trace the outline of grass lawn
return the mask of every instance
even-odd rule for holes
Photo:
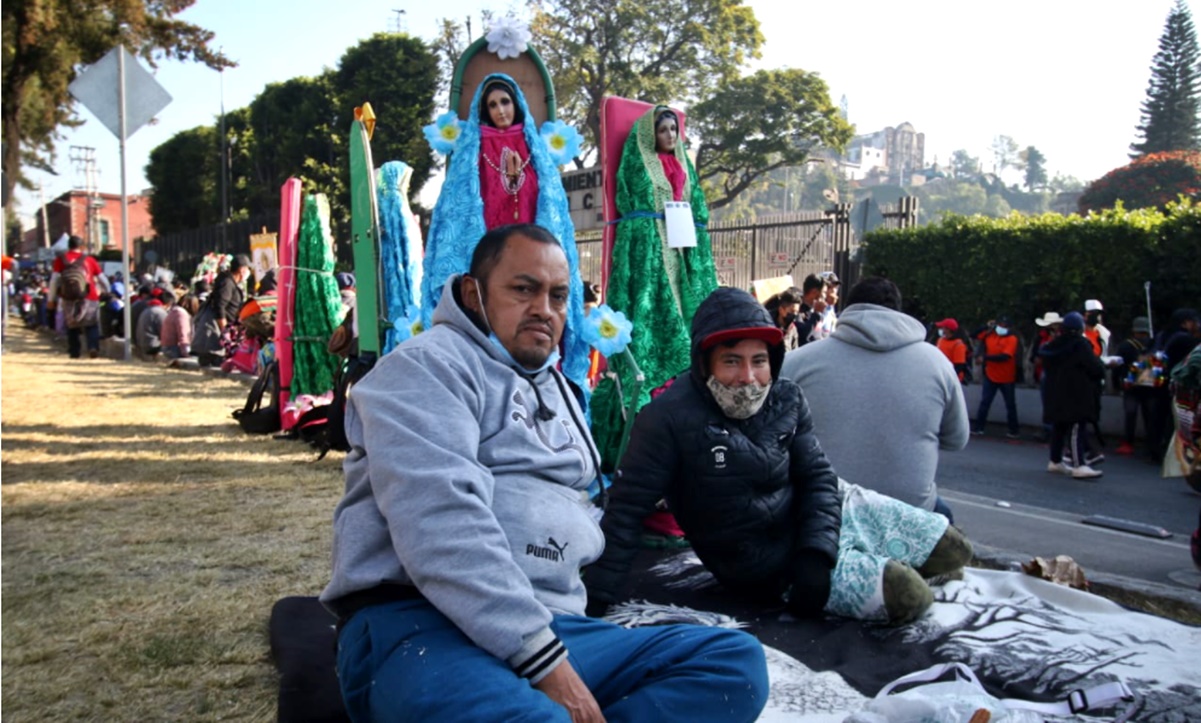
[[[316,454],[301,443],[244,435],[229,414],[244,401],[248,388],[236,382],[142,363],[67,359],[63,344],[52,345],[50,337],[11,327],[0,363],[0,487],[2,494],[2,703],[5,721],[84,720],[125,721],[173,720],[274,721],[278,681],[268,654],[267,622],[271,606],[280,596],[317,594],[328,579],[332,512],[342,490],[340,454],[315,463]]]

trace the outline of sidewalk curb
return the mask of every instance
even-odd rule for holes
[[[1099,594],[1098,589],[1112,588],[1155,601],[1189,606],[1201,613],[1201,591],[1193,590],[1183,587],[1141,580],[1103,572],[1091,572],[1086,570],[1085,574],[1090,584],[1090,591]],[[974,557],[992,567],[1004,570],[1021,572],[1021,564],[1030,560],[1030,556],[999,548],[974,543]]]

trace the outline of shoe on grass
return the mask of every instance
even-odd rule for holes
[[[1101,477],[1103,473],[1102,471],[1094,469],[1086,464],[1075,468],[1071,472],[1071,476],[1076,479],[1089,479]]]

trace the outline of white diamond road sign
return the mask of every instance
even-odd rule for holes
[[[125,91],[126,139],[151,119],[171,102],[171,96],[124,46],[117,46],[100,60],[85,69],[69,86],[70,94],[88,108],[120,141],[120,129],[118,74],[118,53],[125,53]]]

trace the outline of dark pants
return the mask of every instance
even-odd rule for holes
[[[1086,431],[1084,423],[1066,423],[1053,423],[1050,444],[1050,461],[1055,463],[1064,462],[1072,467],[1083,465],[1086,452]]]
[[[936,496],[935,505],[932,511],[943,516],[952,524],[954,524],[953,514],[950,508],[941,496]]]
[[[1141,411],[1145,433],[1150,443],[1151,440],[1154,389],[1150,387],[1139,387],[1135,386],[1125,391],[1123,397],[1124,421],[1124,441],[1130,445],[1134,445],[1138,416]]]
[[[98,352],[99,348],[99,327],[96,325],[80,328],[68,328],[67,332],[68,350],[70,358],[80,358],[81,354],[81,335],[86,336],[86,343],[89,351]]]
[[[1006,407],[1008,432],[1013,435],[1019,433],[1019,427],[1015,396],[1015,383],[995,383],[984,376],[980,403],[977,415],[977,431],[983,431],[986,425],[989,411],[999,389]]]
[[[1173,404],[1171,392],[1167,386],[1153,388],[1151,395],[1151,412],[1148,425],[1148,446],[1151,458],[1155,461],[1162,461],[1174,433]]]

